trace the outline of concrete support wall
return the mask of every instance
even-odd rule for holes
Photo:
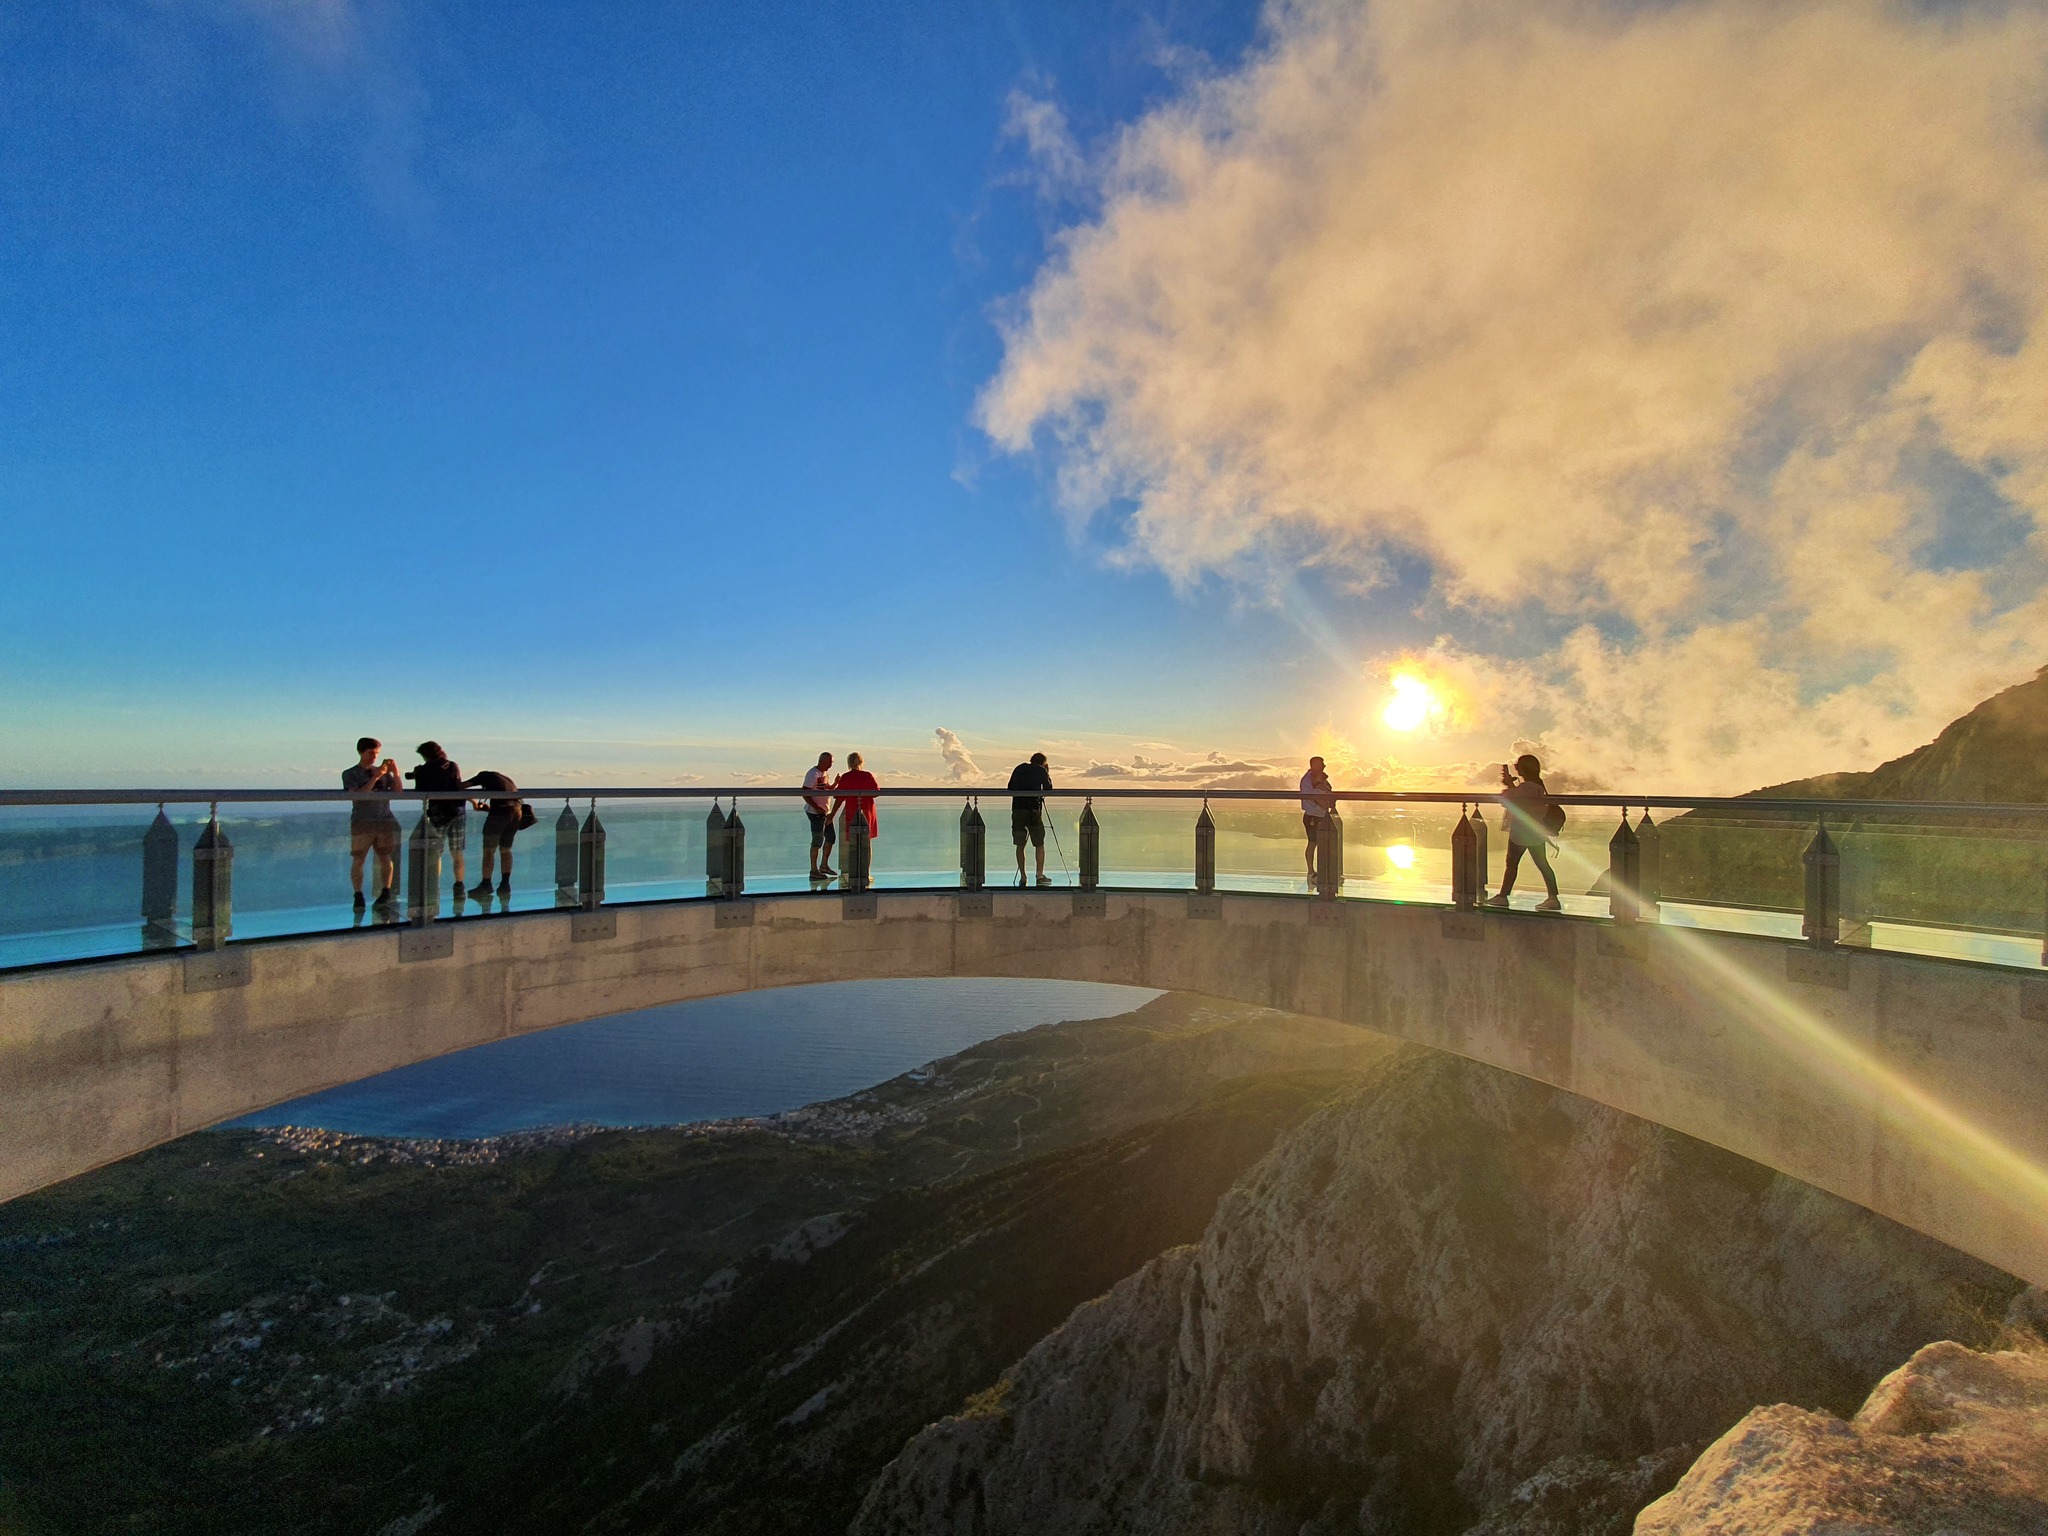
[[[226,975],[210,957],[137,958],[0,977],[0,1199],[32,1190],[185,1133],[292,1097],[492,1039],[642,1007],[736,991],[838,980],[940,976],[1054,977],[1172,988],[1334,1018],[1528,1075],[1719,1145],[1869,1207],[2038,1284],[2048,1276],[2048,981],[1953,963],[1866,952],[1820,955],[1772,941],[1646,927],[1630,934],[1596,922],[1229,894],[1202,908],[1182,894],[1106,894],[1103,915],[1079,915],[1068,893],[996,893],[991,916],[961,916],[953,894],[879,894],[872,918],[850,917],[837,894],[612,909],[591,920],[551,912],[443,925],[424,936],[384,930],[234,947]]]

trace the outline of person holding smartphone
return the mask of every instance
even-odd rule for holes
[[[351,802],[350,833],[353,909],[359,913],[365,911],[364,874],[366,859],[373,851],[376,855],[378,887],[377,906],[387,908],[395,901],[396,856],[400,839],[400,825],[387,800],[355,800]],[[383,743],[367,736],[357,740],[358,762],[342,772],[342,787],[349,791],[397,791],[402,787],[398,767],[392,758],[376,761]]]

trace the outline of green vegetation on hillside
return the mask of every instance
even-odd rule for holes
[[[385,1144],[334,1138],[304,1152],[257,1133],[203,1133],[0,1210],[0,1531],[369,1532],[433,1509],[426,1532],[606,1530],[839,1530],[867,1480],[908,1435],[988,1382],[1068,1311],[1159,1251],[1198,1235],[1220,1193],[1285,1130],[1391,1047],[1340,1025],[1169,997],[1129,1016],[1010,1035],[786,1123],[789,1134],[747,1129],[605,1132],[468,1166],[423,1166]]]

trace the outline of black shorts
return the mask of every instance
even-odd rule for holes
[[[1042,849],[1045,838],[1045,830],[1042,807],[1027,810],[1013,808],[1012,819],[1013,844],[1020,850],[1028,840],[1033,847]]]
[[[1307,841],[1311,844],[1316,843],[1320,837],[1322,823],[1325,818],[1321,816],[1303,812],[1302,820]]]
[[[482,828],[482,843],[485,848],[497,848],[509,850],[519,828],[518,813],[509,810],[501,812],[493,809],[485,818]]]
[[[830,813],[806,809],[806,813],[810,823],[811,833],[810,848],[815,851],[831,847],[835,844],[836,836]]]

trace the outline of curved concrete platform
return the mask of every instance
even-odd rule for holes
[[[1332,1018],[1518,1072],[1692,1135],[1843,1196],[2037,1284],[2048,1275],[2048,982],[1979,967],[1877,952],[1816,953],[1779,942],[1669,928],[1271,896],[1103,892],[1090,912],[1072,893],[998,892],[977,902],[948,893],[876,894],[867,910],[834,894],[532,914],[236,946],[223,957],[173,954],[0,976],[0,1199],[27,1192],[191,1131],[292,1097],[485,1041],[622,1011],[742,990],[851,979],[962,976],[1057,977],[1181,990]]]

